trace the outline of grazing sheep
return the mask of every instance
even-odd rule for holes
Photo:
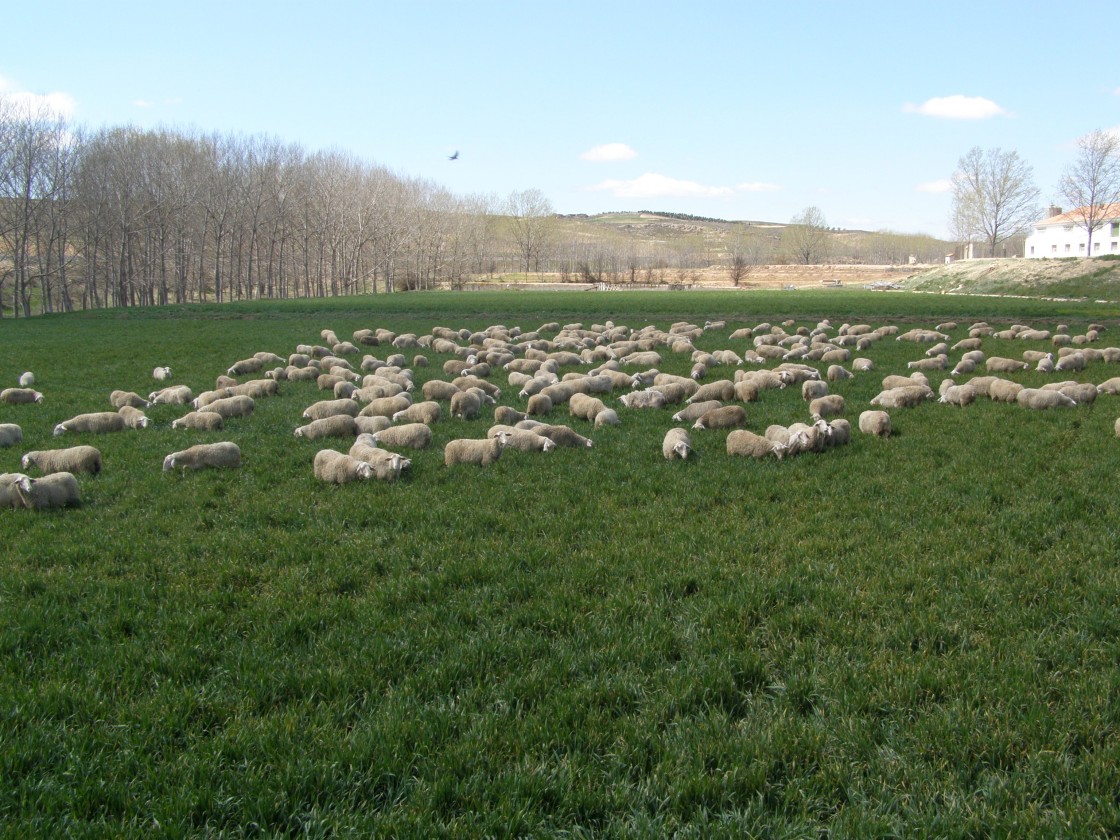
[[[780,460],[784,455],[787,447],[785,443],[770,439],[745,429],[736,429],[729,433],[726,442],[727,454],[733,456],[745,456],[760,459],[772,454]]]
[[[686,460],[692,451],[690,436],[687,430],[680,427],[676,427],[669,430],[664,436],[662,446],[663,457],[667,460],[679,459]]]
[[[205,431],[221,430],[224,426],[224,419],[219,413],[208,411],[194,411],[172,421],[171,429],[178,429],[182,428]]]
[[[50,474],[40,478],[34,479],[24,475],[15,483],[14,488],[19,502],[17,506],[36,510],[75,506],[80,503],[78,485],[75,476],[71,473],[63,471]]]
[[[507,434],[507,441],[506,448],[524,452],[551,452],[556,448],[557,444],[549,438],[538,434],[534,430],[515,429],[504,426],[497,426],[488,430],[487,437],[494,438],[501,434]]]
[[[942,390],[939,398],[939,402],[945,404],[955,405],[963,407],[969,405],[974,402],[977,396],[976,392],[969,384],[957,385],[951,383],[951,380],[944,380],[950,385]]]
[[[224,386],[223,388],[202,392],[193,399],[190,404],[194,409],[198,410],[203,409],[215,401],[232,396],[230,388]]]
[[[242,395],[252,397],[254,400],[279,395],[279,383],[272,379],[255,379],[228,388],[229,396],[236,396]]]
[[[205,407],[207,411],[220,414],[223,418],[228,419],[232,417],[249,417],[255,409],[255,402],[251,397],[240,395],[217,400]]]
[[[80,414],[54,426],[53,435],[58,436],[66,432],[106,433],[120,431],[127,428],[124,417],[115,412],[95,412],[97,413]]]
[[[10,447],[18,443],[22,442],[23,436],[21,427],[15,424],[0,424],[0,448]]]
[[[127,427],[133,429],[140,429],[147,428],[150,423],[149,418],[140,410],[131,406],[121,406],[118,412],[124,419]]]
[[[114,409],[118,410],[125,406],[130,406],[139,409],[143,409],[148,407],[150,403],[138,394],[129,391],[115,390],[110,393],[110,402]]]
[[[1024,388],[1016,395],[1016,401],[1021,407],[1037,410],[1042,410],[1060,407],[1073,407],[1077,405],[1076,401],[1059,391],[1028,388]]]
[[[24,506],[16,485],[28,476],[18,473],[4,473],[0,475],[0,509],[15,508],[21,508]]]
[[[871,400],[870,404],[887,409],[915,407],[925,401],[934,398],[934,393],[929,387],[915,384],[911,386],[906,386],[889,389],[882,391]]]
[[[527,414],[516,410],[510,406],[499,405],[495,408],[494,415],[495,422],[501,424],[513,425],[527,418]]]
[[[827,368],[826,375],[826,379],[832,382],[845,380],[853,378],[855,374],[838,364],[832,364]]]
[[[33,466],[45,474],[57,473],[61,472],[99,474],[102,467],[101,453],[95,447],[84,445],[63,449],[36,451],[30,451],[24,454],[21,460],[21,467],[25,470]]]
[[[334,450],[324,449],[316,453],[313,462],[313,470],[315,478],[319,480],[337,484],[342,484],[358,480],[368,480],[374,477],[374,467],[370,464],[343,453]]]
[[[948,357],[944,354],[940,354],[931,358],[926,358],[914,361],[908,362],[906,366],[910,369],[921,370],[943,370],[948,368]]]
[[[856,358],[852,363],[852,370],[858,372],[868,372],[874,370],[874,364],[872,360],[865,358]]]
[[[846,445],[850,443],[851,437],[851,425],[846,419],[838,418],[829,423],[829,432],[826,438],[826,446],[830,448]]]
[[[528,400],[526,413],[531,416],[545,416],[551,413],[553,405],[551,399],[548,395],[542,393],[538,393],[530,396]]]
[[[860,414],[858,423],[860,431],[865,434],[882,437],[889,437],[892,432],[892,425],[890,416],[886,411],[876,410],[867,410]]]
[[[806,380],[802,385],[802,397],[804,401],[809,402],[819,397],[825,396],[829,394],[829,386],[826,381],[818,380]]]
[[[667,400],[664,394],[658,391],[644,390],[646,391],[634,391],[623,395],[619,398],[622,405],[629,409],[659,409],[664,408],[667,404]]]
[[[549,438],[558,446],[581,448],[589,448],[593,446],[592,440],[579,434],[567,426],[542,424],[535,427],[533,431],[542,436]]]
[[[15,404],[19,404],[42,403],[44,399],[43,394],[33,389],[27,388],[9,388],[0,391],[0,403]]]
[[[616,411],[610,408],[606,408],[595,416],[593,423],[594,427],[598,428],[609,425],[614,426],[621,425],[621,421]]]
[[[729,401],[735,399],[735,384],[731,379],[714,380],[701,386],[687,399],[689,403],[712,400]]]
[[[809,409],[811,418],[816,421],[826,416],[836,416],[844,413],[846,408],[845,400],[843,396],[836,394],[830,394],[815,399],[810,402]]]
[[[449,467],[460,464],[471,464],[479,466],[487,466],[498,460],[507,444],[508,434],[500,433],[495,438],[482,440],[470,439],[458,439],[449,441],[444,448],[444,456],[445,466]]]
[[[1009,358],[996,356],[993,356],[986,359],[985,364],[987,370],[991,373],[1005,373],[1026,370],[1030,366],[1026,362]]]
[[[694,421],[709,411],[720,407],[724,404],[716,399],[702,402],[690,404],[680,411],[673,415],[672,420],[675,422],[690,422]],[[742,383],[736,383],[737,386]]]
[[[198,444],[181,451],[172,453],[165,457],[163,464],[163,471],[169,471],[177,467],[184,469],[221,468],[235,468],[241,466],[241,452],[237,444],[230,442],[214,442],[216,443]]]
[[[605,404],[600,399],[584,394],[574,394],[569,403],[569,408],[570,416],[586,420],[592,422],[599,413],[606,409]]]
[[[746,410],[741,405],[728,405],[710,410],[699,417],[694,423],[692,428],[697,430],[710,429],[727,429],[744,425],[747,421]]]
[[[391,419],[395,423],[403,420],[412,423],[421,423],[429,426],[441,420],[442,410],[438,402],[432,401],[424,401],[419,403],[415,403],[404,409],[393,414]]]
[[[826,447],[832,432],[831,426],[823,419],[815,421],[812,425],[800,423],[794,423],[788,429],[788,445],[787,454],[796,455],[805,452],[820,452]]]
[[[350,449],[348,456],[356,460],[368,464],[372,469],[372,478],[387,481],[394,481],[398,479],[403,471],[411,467],[411,460],[399,454],[382,449],[369,440],[359,439]]]
[[[431,427],[419,421],[398,426],[392,426],[373,434],[374,442],[378,447],[424,449],[429,445],[432,439],[432,432]]]
[[[1091,383],[1075,383],[1065,385],[1059,389],[1059,392],[1072,399],[1078,404],[1090,404],[1095,401],[1097,394],[1096,386]]]
[[[1101,383],[1096,387],[1099,394],[1120,395],[1120,377],[1113,377]]]
[[[185,385],[172,386],[150,393],[148,399],[151,404],[185,405],[191,402],[193,395],[191,389]]]
[[[661,392],[666,398],[667,405],[675,405],[681,403],[688,397],[688,391],[680,383],[670,382],[662,384],[653,384],[648,390]]]
[[[170,379],[172,375],[171,367],[165,366],[160,366],[153,369],[152,374],[152,378],[156,380],[163,381]]]
[[[380,416],[364,416],[360,415],[354,418],[355,424],[359,434],[367,433],[372,434],[383,430],[390,427],[392,424],[390,417]]]
[[[1084,354],[1080,352],[1075,352],[1060,357],[1056,362],[1054,367],[1054,371],[1075,372],[1085,369],[1086,359]]]
[[[294,436],[311,440],[327,437],[355,437],[359,432],[357,422],[353,416],[345,414],[338,414],[324,417],[314,420],[310,423],[299,427],[294,430]]]
[[[1002,379],[997,379],[990,383],[988,389],[988,395],[991,400],[998,402],[1004,402],[1009,403],[1017,401],[1018,394],[1023,390],[1023,386],[1018,383]]]
[[[357,416],[360,410],[360,406],[354,399],[348,398],[320,400],[307,407],[302,413],[302,417],[307,420],[313,421],[337,415]]]
[[[35,383],[35,377],[33,372],[28,371],[21,374],[19,378],[18,383],[21,388],[31,388]]]
[[[961,375],[974,372],[976,368],[976,363],[969,359],[961,359],[952,370],[950,376],[957,377]]]
[[[477,419],[481,414],[482,406],[486,400],[493,404],[493,399],[489,397],[480,389],[472,387],[467,390],[461,391],[452,397],[450,405],[450,417],[459,418],[466,421]]]
[[[215,388],[220,390],[233,387],[238,385],[238,381],[231,377],[224,375],[219,375],[215,381]]]

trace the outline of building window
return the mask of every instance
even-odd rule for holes
[[[1030,254],[1033,256],[1035,252],[1035,247],[1032,245],[1030,248]]]
[[[1111,223],[1111,236],[1116,237],[1120,236],[1120,221],[1115,221]]]
[[[1056,244],[1052,244],[1051,249],[1051,253],[1057,253],[1058,249],[1058,247]]]
[[[1066,243],[1064,248],[1065,252],[1066,253],[1070,253],[1071,249],[1070,243]]]
[[[1084,253],[1085,249],[1085,243],[1079,243],[1079,253]]]
[[[1093,247],[1094,251],[1099,251],[1100,249],[1100,243],[1098,240],[1096,243],[1095,241]]]
[[[1114,253],[1118,251],[1118,242],[1114,240],[1111,244],[1111,249]]]

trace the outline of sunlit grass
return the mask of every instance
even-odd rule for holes
[[[620,411],[623,427],[600,429],[556,415],[595,440],[594,449],[507,455],[489,469],[444,468],[440,452],[451,437],[483,437],[489,421],[443,421],[400,483],[323,486],[311,476],[311,459],[321,444],[292,438],[302,408],[319,396],[313,384],[293,383],[218,434],[171,431],[177,407],[152,408],[153,429],[72,440],[101,448],[105,472],[81,479],[82,507],[55,512],[0,511],[0,768],[0,820],[9,836],[287,835],[685,834],[690,835],[1107,835],[1119,832],[1120,534],[1111,397],[1072,411],[1032,412],[984,401],[961,410],[933,404],[894,413],[897,436],[779,462],[727,458],[724,432],[693,432],[696,460],[666,463],[659,452],[669,413]],[[537,294],[422,295],[107,313],[2,323],[0,379],[33,369],[48,400],[41,406],[0,406],[0,422],[21,422],[25,449],[53,447],[52,424],[82,411],[103,410],[114,387],[149,392],[156,363],[200,392],[234,361],[261,349],[285,355],[329,326],[344,337],[362,326],[427,333],[436,324],[477,329],[496,322],[532,329],[549,320],[646,324],[727,317],[728,329],[705,335],[700,346],[716,350],[735,327],[791,317],[811,327],[819,318],[924,324],[985,318],[995,323],[1118,323],[1114,308],[908,295]],[[879,370],[833,387],[847,398],[852,425],[888,372],[899,372],[926,348],[886,339],[868,352]],[[162,473],[162,456],[194,441],[234,439],[245,457],[238,472]],[[746,406],[750,429],[807,418],[801,395],[788,388]],[[1015,356],[1027,343],[990,341],[990,353]],[[20,450],[0,450],[0,472],[18,469]],[[1100,382],[1115,371],[1095,363],[1079,378]],[[419,377],[439,377],[443,357],[431,355]],[[684,358],[668,358],[662,369],[687,374]]]

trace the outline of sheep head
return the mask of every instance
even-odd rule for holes
[[[163,462],[163,471],[169,471],[173,469],[176,465],[174,453],[170,455],[166,456]]]
[[[55,436],[59,436],[65,433],[67,430],[64,423],[60,423],[54,427],[53,434]]]

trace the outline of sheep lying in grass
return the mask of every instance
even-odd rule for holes
[[[78,415],[60,423],[54,427],[53,434],[59,436],[66,432],[107,433],[125,430],[127,426],[124,418],[116,412],[96,412]]]
[[[1060,407],[1073,407],[1077,405],[1076,401],[1059,391],[1024,388],[1016,395],[1016,401],[1021,407],[1037,410],[1042,410]]]
[[[692,451],[690,436],[687,430],[680,427],[669,429],[663,438],[662,447],[663,457],[667,460],[679,459],[684,460],[688,458]]]
[[[0,403],[13,404],[21,404],[42,403],[44,399],[43,394],[31,388],[8,388],[0,392]]]
[[[118,409],[118,413],[125,421],[127,427],[131,429],[142,429],[147,428],[150,423],[149,418],[139,409],[126,405]]]
[[[185,405],[191,402],[193,398],[193,394],[190,388],[185,385],[172,386],[150,393],[148,399],[151,404],[162,404]]]
[[[513,428],[505,425],[497,425],[490,428],[487,433],[487,438],[492,439],[501,434],[507,434],[507,441],[506,448],[524,452],[551,452],[556,448],[557,444],[549,438],[538,434],[533,430]]]
[[[633,391],[623,395],[619,398],[622,405],[629,409],[659,409],[663,408],[668,404],[665,395],[658,391],[644,390],[646,391]]]
[[[82,445],[64,449],[33,451],[26,452],[21,459],[21,466],[25,471],[34,466],[45,474],[61,472],[99,474],[102,468],[102,455],[94,446]]]
[[[362,435],[351,447],[348,454],[353,459],[366,463],[372,467],[372,478],[387,481],[395,481],[403,471],[411,467],[411,460],[399,454],[378,447],[369,435]]]
[[[18,383],[21,388],[31,388],[35,383],[35,376],[33,372],[28,371],[21,374],[19,378]]]
[[[166,366],[158,366],[152,370],[152,378],[159,381],[164,381],[170,379],[172,375],[172,371],[170,367]]]
[[[234,442],[215,442],[217,443],[198,444],[187,449],[169,454],[163,461],[163,471],[169,471],[177,467],[183,469],[222,468],[235,468],[241,465],[241,455],[240,448]]]
[[[110,395],[110,402],[114,409],[118,410],[125,406],[130,406],[134,408],[141,409],[147,408],[150,402],[134,392],[119,390],[113,390]]]
[[[172,421],[171,425],[172,429],[188,429],[204,431],[213,431],[222,429],[224,425],[224,418],[216,412],[204,411],[194,411]]]
[[[316,453],[313,462],[313,472],[316,479],[337,484],[342,484],[360,480],[368,480],[374,477],[374,468],[371,464],[335,450],[324,449]]]
[[[589,448],[593,446],[592,440],[576,432],[568,426],[560,425],[541,424],[533,428],[536,434],[549,438],[558,446],[578,448]]]
[[[374,442],[378,447],[424,449],[429,445],[432,439],[432,429],[426,424],[417,422],[396,426],[392,426],[373,434]]]
[[[23,436],[21,427],[16,424],[6,424],[0,424],[0,448],[6,448],[22,442]]]
[[[894,388],[882,391],[871,400],[869,404],[887,409],[898,408],[913,408],[925,401],[934,398],[934,392],[927,386],[913,385]]]
[[[78,485],[75,476],[68,472],[56,472],[39,478],[31,478],[25,475],[18,480],[14,486],[20,507],[37,510],[64,507],[77,506],[80,502]]]
[[[889,437],[892,432],[891,416],[885,411],[877,410],[867,410],[860,414],[858,424],[860,431],[865,434],[881,437]]]
[[[458,439],[449,441],[444,448],[444,463],[448,467],[460,464],[471,464],[479,466],[487,466],[498,460],[507,444],[508,435],[502,433],[491,439]]]
[[[314,440],[325,437],[355,437],[359,432],[355,418],[345,414],[339,414],[320,418],[302,426],[298,427],[294,430],[294,436],[310,440]]]
[[[712,409],[706,412],[697,419],[691,428],[698,430],[711,429],[728,429],[744,425],[747,420],[745,409],[739,405],[727,405]]]
[[[736,429],[729,433],[726,442],[727,455],[752,457],[758,459],[773,455],[780,460],[784,456],[786,449],[786,444],[754,433],[745,429]]]

